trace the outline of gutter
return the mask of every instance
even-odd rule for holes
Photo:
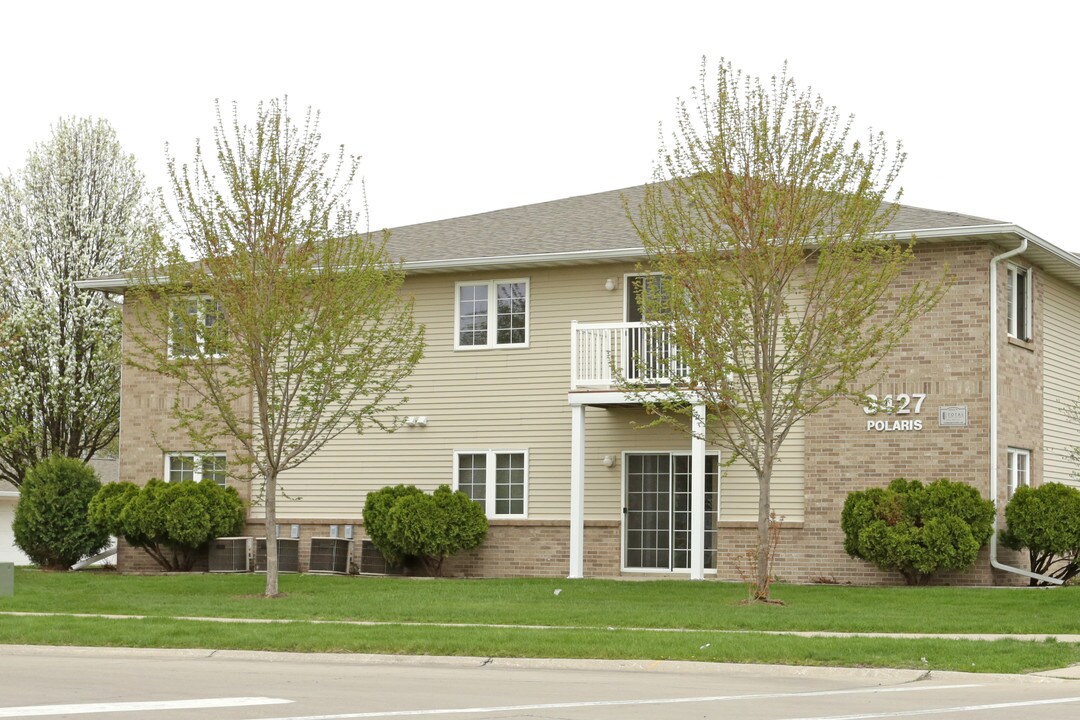
[[[1055,585],[1063,585],[1063,580],[1004,564],[997,559],[998,539],[998,374],[997,271],[998,263],[1026,252],[1028,248],[1028,236],[1021,234],[1022,241],[1018,247],[991,258],[989,269],[990,353],[990,407],[989,411],[990,455],[990,467],[989,490],[990,498],[994,505],[994,512],[990,542],[990,561],[992,568],[1020,575]]]
[[[525,254],[502,256],[488,256],[420,261],[405,261],[403,265],[404,271],[445,270],[459,268],[484,267],[557,262],[572,262],[636,260],[646,257],[645,250],[641,247]]]
[[[617,261],[636,262],[648,257],[644,248],[627,248],[539,253],[498,256],[484,256],[402,262],[402,268],[407,273],[449,271],[457,269],[479,270],[507,266],[613,262]],[[130,278],[126,276],[108,277],[77,280],[74,285],[80,290],[94,290],[109,293],[121,293],[129,286]],[[162,281],[166,278],[154,278],[153,282]]]

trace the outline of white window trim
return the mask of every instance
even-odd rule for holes
[[[529,453],[528,449],[498,448],[496,449],[466,449],[454,450],[453,457],[453,476],[452,487],[454,491],[458,490],[460,456],[470,454],[484,454],[488,457],[486,461],[485,496],[485,514],[490,519],[526,519],[528,515],[529,491],[529,472],[530,464]],[[495,510],[496,502],[496,487],[495,456],[499,454],[523,454],[524,461],[523,513],[519,514],[496,514]]]
[[[1020,486],[1031,487],[1031,450],[1013,447],[1007,447],[1007,493],[1006,500],[1010,500]],[[1022,483],[1018,482],[1018,472],[1020,468],[1019,459],[1023,459],[1024,480]]]
[[[626,565],[627,517],[625,513],[620,513],[620,569],[622,573],[631,574],[652,574],[656,575],[667,574],[672,576],[689,575],[690,569],[682,569],[640,568]],[[671,456],[689,456],[693,454],[689,451],[662,449],[636,449],[622,451],[620,459],[620,508],[624,507],[626,500],[627,476],[627,456],[633,454],[665,454]],[[717,460],[717,523],[721,522],[721,511],[720,506],[721,490],[720,485],[723,475],[723,459],[719,450],[713,449],[706,449],[706,456],[715,456]],[[717,575],[716,567],[703,569],[706,575]],[[717,537],[717,546],[714,551],[719,558],[719,531]]]
[[[218,451],[211,452],[177,451],[165,452],[163,464],[163,478],[166,483],[171,482],[170,462],[172,458],[179,457],[190,457],[194,459],[194,463],[193,478],[195,482],[201,482],[203,478],[202,469],[202,461],[204,457],[213,457],[222,459],[227,461],[226,453]],[[226,475],[226,487],[228,483],[227,473]]]
[[[528,348],[531,340],[531,291],[529,278],[501,278],[492,280],[460,281],[455,283],[453,304],[454,312],[454,349],[466,351],[494,349]],[[525,283],[525,341],[521,343],[497,343],[497,285],[511,283]],[[460,322],[461,318],[460,305],[460,287],[487,285],[488,289],[488,312],[487,343],[480,345],[460,345]]]
[[[1010,263],[1007,267],[1007,286],[1010,296],[1007,300],[1007,305],[1010,309],[1007,319],[1008,331],[1008,336],[1026,342],[1031,340],[1033,336],[1032,327],[1032,301],[1033,273],[1031,268]],[[1026,280],[1024,284],[1024,323],[1026,331],[1024,338],[1018,334],[1017,299],[1017,284],[1014,278],[1019,274],[1023,274]]]
[[[175,354],[174,349],[172,316],[176,312],[174,307],[170,312],[170,321],[167,340],[168,350],[168,359],[173,360],[183,360],[198,357],[203,353],[205,346],[205,331],[197,333],[195,338],[199,353],[195,355],[189,354]],[[196,315],[199,326],[205,328],[205,314],[204,303],[198,302],[196,309]],[[214,299],[211,295],[204,294],[200,295],[188,295],[180,297],[182,301],[194,300],[199,301]],[[213,359],[223,357],[221,354],[212,354],[205,357]]]

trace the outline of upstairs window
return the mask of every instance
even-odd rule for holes
[[[455,349],[468,349],[500,347],[526,347],[528,343],[528,305],[529,285],[527,279],[456,283]]]
[[[226,454],[221,452],[203,453],[172,452],[165,455],[165,471],[164,476],[166,482],[180,482],[189,480],[199,482],[205,479],[210,480],[221,486],[225,486],[227,482],[227,475]]]
[[[1014,265],[1009,265],[1007,271],[1007,305],[1008,335],[1019,340],[1027,341],[1031,339],[1031,321],[1032,291],[1031,274],[1030,269]]]
[[[207,297],[190,297],[184,299],[172,312],[169,336],[169,352],[171,357],[176,358],[194,357],[202,355],[217,356],[223,353],[222,337],[224,313],[219,302]]]

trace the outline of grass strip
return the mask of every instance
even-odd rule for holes
[[[925,639],[817,638],[718,632],[661,633],[624,630],[539,630],[515,628],[461,628],[398,626],[323,626],[304,623],[264,625],[236,624],[150,618],[143,620],[51,617],[5,617],[0,624],[0,643],[20,644],[157,648],[194,648],[313,652],[509,657],[579,658],[665,660],[855,667],[918,668],[976,672],[1021,673],[1062,667],[1080,661],[1080,646],[1066,643],[1002,640],[990,642]]]
[[[282,575],[281,586],[287,597],[268,601],[261,597],[264,579],[257,575],[215,575],[127,576],[112,572],[50,573],[21,568],[16,570],[16,595],[0,599],[0,609],[38,612],[233,617],[306,620],[312,619],[612,627],[647,627],[774,631],[791,630],[848,632],[999,633],[1080,634],[1080,588],[1028,589],[929,587],[774,586],[774,596],[786,602],[785,606],[741,605],[746,589],[739,584],[669,580],[639,582],[553,579],[421,579]]]

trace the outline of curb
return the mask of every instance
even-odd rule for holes
[[[1023,675],[877,668],[858,668],[651,660],[495,658],[489,657],[276,652],[270,651],[103,647],[35,645],[0,645],[0,653],[11,656],[66,656],[108,658],[148,658],[186,660],[285,662],[338,665],[372,665],[414,667],[504,668],[530,670],[603,670],[612,672],[669,673],[709,675],[756,675],[766,668],[775,676],[826,679],[841,677],[861,679],[882,684],[908,683],[932,679],[970,682],[975,679],[990,679],[1029,684],[1060,683],[1080,679],[1080,665]]]

